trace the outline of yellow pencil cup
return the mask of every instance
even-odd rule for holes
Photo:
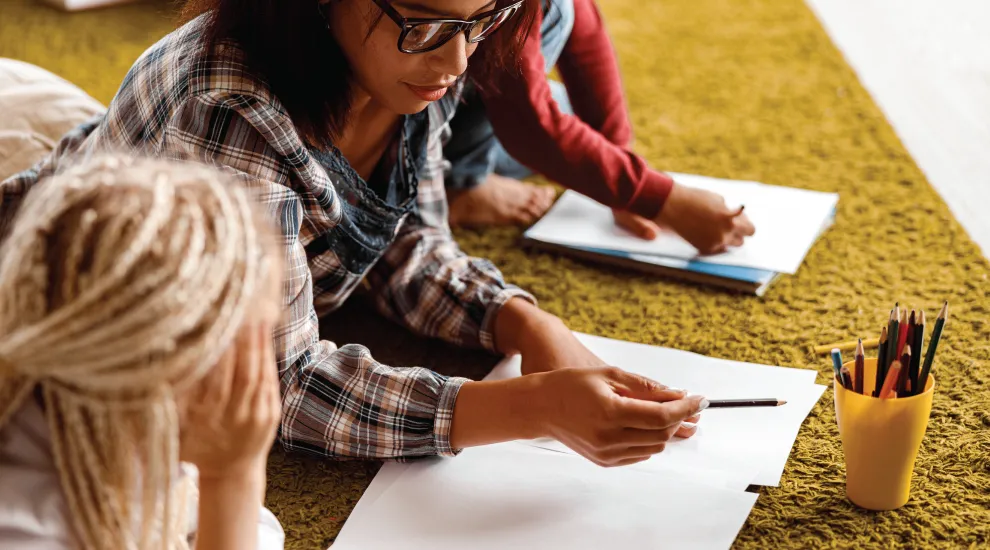
[[[835,410],[846,466],[846,493],[850,501],[862,508],[879,511],[897,509],[908,502],[910,494],[910,487],[914,464],[929,421],[935,384],[934,376],[929,376],[924,393],[909,397],[884,400],[846,390],[838,380],[834,380]],[[876,359],[866,359],[864,367],[864,391],[870,395],[875,386]],[[844,365],[854,374],[854,361]]]

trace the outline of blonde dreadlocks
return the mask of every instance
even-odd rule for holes
[[[185,548],[178,511],[183,504],[170,494],[178,467],[178,422],[174,395],[204,377],[234,339],[252,295],[265,279],[273,248],[243,186],[230,185],[216,169],[189,163],[108,157],[87,161],[56,176],[29,193],[0,255],[0,429],[34,390],[41,394],[52,437],[53,452],[79,542],[82,548]]]

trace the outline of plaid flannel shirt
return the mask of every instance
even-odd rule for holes
[[[365,347],[319,340],[319,316],[339,306],[366,278],[379,311],[417,334],[494,351],[493,322],[500,307],[514,296],[533,301],[530,295],[505,283],[499,271],[488,261],[467,256],[460,251],[447,226],[443,170],[442,143],[459,94],[429,105],[426,151],[413,152],[422,159],[415,207],[400,223],[389,246],[359,274],[347,268],[353,264],[328,245],[343,215],[334,174],[318,162],[307,148],[282,105],[265,84],[245,68],[242,53],[233,45],[206,57],[199,46],[201,20],[195,20],[162,39],[143,54],[128,73],[106,114],[66,135],[47,159],[0,184],[0,236],[6,235],[20,201],[31,186],[74,158],[107,150],[126,150],[159,157],[195,158],[224,168],[252,187],[280,227],[286,252],[285,302],[289,315],[274,335],[282,392],[281,440],[288,449],[302,449],[335,457],[396,458],[454,454],[449,441],[455,399],[465,379],[445,377],[423,368],[394,368],[376,362]]]

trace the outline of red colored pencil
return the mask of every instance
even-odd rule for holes
[[[908,312],[906,308],[900,311],[898,342],[897,341],[896,355],[893,357],[899,359],[903,353],[903,349],[907,341],[908,331],[909,326],[908,319]]]

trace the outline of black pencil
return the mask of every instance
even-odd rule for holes
[[[887,342],[888,336],[887,327],[882,327],[879,343],[875,380],[875,390],[873,393],[874,397],[879,396],[882,387],[886,372]]]
[[[855,359],[854,386],[853,391],[860,394],[865,394],[864,386],[865,368],[865,354],[862,339],[860,339],[855,353]]]
[[[738,399],[716,400],[710,400],[707,408],[727,408],[750,407],[775,407],[785,405],[786,401],[773,398],[764,398],[762,399]]]
[[[887,363],[884,367],[885,376],[889,369],[890,363],[899,359],[897,352],[898,343],[900,331],[899,326],[900,310],[899,305],[895,305],[895,307],[891,314],[888,326],[888,349],[885,357]]]
[[[919,393],[918,386],[919,379],[925,328],[926,323],[924,310],[920,310],[918,315],[912,336],[912,361],[909,367],[909,374],[911,382],[911,387],[910,394],[913,395]]]

